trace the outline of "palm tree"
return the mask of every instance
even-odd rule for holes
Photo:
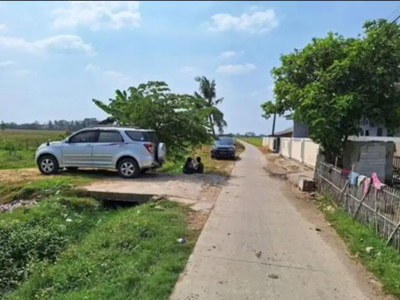
[[[195,81],[199,83],[199,93],[195,92],[194,94],[197,99],[203,99],[203,107],[209,110],[207,117],[212,131],[213,136],[215,137],[215,125],[218,129],[220,134],[223,132],[223,128],[228,125],[224,119],[224,114],[215,106],[223,102],[224,98],[216,99],[216,85],[215,80],[211,81],[204,76],[199,77],[195,77]]]

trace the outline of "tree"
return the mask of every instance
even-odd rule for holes
[[[119,124],[125,126],[132,126],[140,128],[156,130],[160,140],[166,143],[172,156],[183,153],[187,146],[196,146],[210,141],[209,127],[205,120],[209,112],[208,108],[199,107],[201,101],[194,96],[183,94],[177,94],[171,93],[166,82],[152,81],[136,87],[131,87],[126,91],[117,90],[116,95],[114,99],[109,99],[109,105],[95,99],[92,100],[97,106],[107,113]]]
[[[6,129],[6,125],[3,120],[0,125],[1,130],[3,131]]]
[[[320,144],[323,152],[329,161],[340,155],[344,145],[350,135],[358,135],[360,131],[360,120],[364,117],[394,132],[400,125],[400,94],[394,83],[400,83],[400,27],[396,24],[389,24],[384,20],[366,21],[363,27],[363,34],[355,38],[346,38],[338,34],[328,33],[326,38],[315,38],[302,50],[295,49],[293,53],[281,56],[281,66],[272,69],[271,73],[275,81],[274,93],[276,102],[269,101],[261,105],[264,113],[263,117],[268,118],[274,113],[281,115],[288,111],[293,113],[294,120],[307,125],[310,138]]]
[[[253,132],[246,132],[245,135],[247,137],[253,137],[257,135]]]
[[[199,77],[195,77],[195,81],[199,83],[199,93],[195,92],[195,97],[202,100],[200,108],[205,107],[209,109],[209,113],[207,116],[208,121],[212,131],[213,136],[216,137],[215,131],[215,127],[217,127],[221,135],[223,132],[223,128],[228,125],[224,119],[224,115],[216,106],[222,102],[225,99],[223,98],[216,99],[216,85],[215,80],[210,81],[204,76]]]

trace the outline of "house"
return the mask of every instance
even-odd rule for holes
[[[400,137],[400,130],[397,131],[396,134],[392,135],[388,135],[388,130],[385,128],[381,127],[377,127],[371,122],[368,119],[364,118],[360,121],[360,136],[380,136],[385,137],[389,136]],[[305,125],[299,122],[294,121],[292,117],[292,115],[289,115],[285,116],[286,120],[293,120],[293,133],[292,137],[299,138],[307,138],[308,136],[308,129],[307,125]]]
[[[290,127],[284,130],[274,133],[274,135],[270,135],[267,137],[292,137],[293,135],[293,126]]]

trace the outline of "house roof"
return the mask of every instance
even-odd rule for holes
[[[274,136],[278,136],[293,132],[293,126],[290,127],[284,130],[274,133]]]

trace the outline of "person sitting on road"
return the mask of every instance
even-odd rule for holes
[[[196,172],[196,170],[193,165],[192,160],[192,158],[190,157],[188,157],[183,167],[183,173],[186,174],[192,174]]]
[[[197,162],[196,169],[196,173],[198,173],[202,174],[204,171],[204,166],[202,162],[201,163],[201,158],[199,157],[196,158]]]

